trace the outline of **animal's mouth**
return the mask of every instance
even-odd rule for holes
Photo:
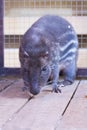
[[[34,94],[33,94],[29,91],[28,86],[25,85],[22,89],[25,93],[26,90],[26,92],[29,96],[29,100],[30,99],[34,97]]]

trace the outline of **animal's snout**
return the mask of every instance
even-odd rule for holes
[[[24,81],[24,83],[26,87],[26,88],[31,94],[36,95],[40,93],[40,88],[34,85],[29,86],[31,85],[26,81]],[[24,89],[24,88],[23,87],[23,89]]]
[[[40,93],[40,88],[31,88],[30,90],[30,94],[31,93],[34,95],[36,95]]]

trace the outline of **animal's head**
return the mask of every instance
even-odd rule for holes
[[[40,40],[33,38],[35,40],[24,40],[24,41],[21,45],[20,47],[19,54],[21,65],[22,74],[25,86],[27,86],[28,89],[30,93],[33,93],[31,94],[35,95],[39,93],[42,86],[46,84],[47,80],[48,80],[51,73],[50,63],[49,58],[50,60],[49,49],[45,43],[45,41],[40,39]]]

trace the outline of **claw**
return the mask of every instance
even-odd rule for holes
[[[61,93],[61,89],[57,88],[58,89],[53,89],[53,92],[58,93],[58,92]]]
[[[58,84],[54,85],[52,86],[54,86],[52,91],[56,93],[59,93],[57,92],[61,93],[61,89],[59,89],[60,85]]]

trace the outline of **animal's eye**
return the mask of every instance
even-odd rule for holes
[[[42,70],[42,71],[46,71],[47,69],[45,66]]]
[[[47,65],[46,67],[45,65],[41,70],[41,72],[46,73],[48,69]]]

